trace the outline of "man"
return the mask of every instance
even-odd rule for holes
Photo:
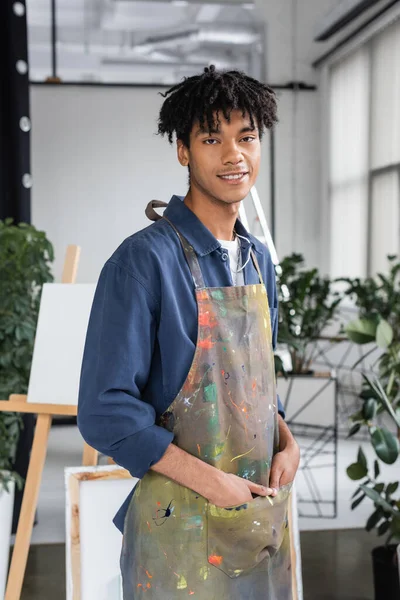
[[[239,205],[256,181],[260,164],[262,134],[277,121],[275,94],[269,87],[239,72],[219,72],[212,66],[198,76],[188,78],[167,92],[159,117],[159,133],[177,141],[178,161],[189,170],[190,185],[185,199],[174,196],[161,219],[153,209],[163,203],[150,204],[146,214],[158,222],[126,239],[104,266],[97,287],[90,320],[82,368],[78,420],[84,439],[141,480],[114,520],[125,536],[121,558],[124,600],[140,598],[167,600],[193,595],[199,600],[284,600],[292,598],[287,511],[289,493],[299,462],[299,449],[283,419],[282,405],[277,406],[272,352],[277,333],[277,298],[274,269],[268,250],[245,230],[238,217]]]

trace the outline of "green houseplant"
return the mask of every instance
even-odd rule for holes
[[[278,343],[287,346],[291,356],[293,374],[304,374],[309,373],[315,350],[315,343],[321,336],[324,329],[333,322],[337,314],[341,297],[332,291],[332,286],[329,278],[321,276],[316,268],[308,269],[304,268],[304,259],[302,255],[294,253],[284,258],[280,264],[281,271],[278,277],[280,291],[279,324]]]
[[[54,281],[49,267],[54,259],[53,247],[44,234],[30,225],[22,223],[14,226],[12,218],[0,222],[0,399],[7,399],[12,393],[27,394],[42,284]],[[22,422],[20,416],[13,413],[0,413],[0,489],[6,488],[11,476],[21,484],[17,475],[11,473]]]
[[[369,432],[370,441],[376,455],[373,465],[368,465],[363,448],[359,448],[356,462],[348,467],[347,474],[353,480],[361,482],[353,497],[352,508],[354,509],[366,498],[373,502],[374,508],[366,524],[367,531],[376,530],[379,536],[387,535],[385,546],[374,549],[373,553],[374,575],[377,599],[391,600],[400,598],[400,590],[396,560],[396,543],[400,543],[400,506],[399,481],[381,482],[381,463],[394,465],[399,464],[400,436],[400,263],[395,256],[389,256],[389,274],[380,273],[374,278],[341,280],[347,283],[346,294],[352,298],[359,310],[359,318],[346,327],[348,338],[358,344],[373,344],[363,359],[378,347],[381,351],[378,358],[371,367],[371,373],[364,374],[364,383],[360,396],[362,408],[351,417],[352,424],[349,435],[353,436],[362,428]]]

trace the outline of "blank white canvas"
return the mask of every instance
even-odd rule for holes
[[[88,480],[80,483],[80,498],[79,505],[80,527],[81,573],[81,600],[122,600],[119,563],[122,544],[122,535],[112,522],[116,513],[138,480],[133,479],[126,479]],[[66,558],[67,600],[73,600],[73,593],[71,563],[71,537],[70,533],[71,509],[68,486],[68,482],[73,473],[102,472],[111,472],[121,468],[117,466],[65,468],[66,497]]]
[[[84,347],[88,323],[95,290],[95,284],[45,284],[43,287],[37,329],[29,384],[28,393],[28,402],[57,404],[62,405],[77,405],[78,401],[79,383]]]

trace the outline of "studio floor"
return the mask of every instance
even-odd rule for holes
[[[336,530],[332,531],[314,531],[301,533],[303,572],[304,600],[373,600],[372,574],[371,570],[370,551],[377,542],[374,538],[362,530]],[[36,545],[31,547],[21,600],[63,600],[65,596],[65,550],[62,544]]]

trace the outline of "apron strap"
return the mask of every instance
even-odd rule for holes
[[[152,221],[157,221],[162,219],[166,220],[176,233],[181,243],[187,261],[189,266],[196,289],[205,288],[205,284],[198,259],[194,249],[174,225],[167,217],[158,214],[155,209],[158,208],[165,208],[169,205],[163,201],[153,200],[148,203],[145,212],[146,216]],[[259,264],[253,250],[250,250],[251,256],[255,268],[258,274],[261,284],[264,284]]]
[[[201,289],[206,287],[198,259],[193,247],[189,243],[181,234],[171,221],[167,217],[163,217],[176,232],[181,243],[193,280],[196,289]]]
[[[252,249],[251,251],[251,256],[254,266],[257,271],[260,281],[261,284],[264,284],[263,278],[261,272],[257,259]]]
[[[155,210],[155,208],[165,208],[169,205],[168,204],[162,201],[157,200],[153,200],[148,203],[148,204],[146,208],[145,213],[149,220],[153,221],[153,222],[163,219],[162,215],[159,215]]]
[[[181,234],[171,221],[167,217],[159,215],[155,210],[155,208],[164,208],[168,206],[168,204],[164,202],[156,200],[151,200],[147,206],[145,213],[148,218],[153,221],[157,221],[164,218],[174,230],[176,233],[181,243],[194,283],[196,289],[205,288],[205,283],[197,256],[193,248],[186,239]]]

